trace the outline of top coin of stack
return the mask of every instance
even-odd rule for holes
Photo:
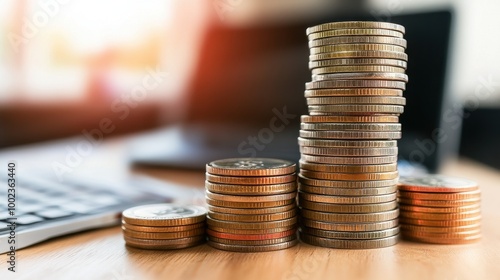
[[[206,211],[203,207],[197,206],[166,204],[153,204],[135,207],[125,210],[122,214],[122,228],[125,241],[128,246],[144,249],[153,249],[157,250],[166,249],[180,249],[194,246],[205,242]]]
[[[401,138],[401,125],[397,122],[405,104],[403,93],[408,77],[404,74],[407,66],[406,41],[403,37],[405,30],[403,26],[391,23],[351,21],[328,23],[308,28],[306,32],[309,39],[310,55],[309,67],[312,72],[312,82],[307,82],[305,94],[310,115],[302,116],[299,141],[301,156],[299,182],[299,205],[301,209],[301,223],[300,235],[302,240],[313,245],[341,248],[373,248],[393,245],[397,242],[399,231],[397,219],[399,213],[396,200],[398,174],[397,169],[398,148],[395,139]]]
[[[481,218],[480,207],[480,190],[476,182],[470,180],[440,175],[427,175],[423,177],[402,178],[399,183],[399,199],[401,210],[400,220],[403,237],[411,240],[429,243],[448,244],[459,244],[475,242],[481,238],[480,223]]]
[[[296,225],[297,221],[296,212],[296,165],[291,162],[277,159],[255,158],[234,158],[214,161],[206,165],[206,197],[208,205],[208,231],[209,245],[218,249],[243,252],[258,252],[284,249],[293,246],[297,243],[296,234]]]

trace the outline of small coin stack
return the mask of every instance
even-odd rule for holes
[[[215,248],[229,251],[248,252],[258,252],[278,250],[288,248],[297,244],[296,231],[297,227],[296,190],[296,167],[295,163],[283,160],[262,158],[234,158],[214,161],[206,165],[206,198],[208,205],[208,244]]]
[[[374,248],[390,246],[397,243],[399,235],[398,216],[399,212],[396,199],[398,175],[397,168],[397,139],[401,138],[401,126],[398,122],[406,100],[402,96],[408,77],[404,74],[407,66],[406,41],[403,37],[405,30],[403,26],[391,23],[358,21],[329,23],[307,28],[310,51],[309,67],[312,72],[312,82],[307,82],[305,94],[310,115],[302,116],[299,142],[301,154],[299,181],[299,202],[301,217],[300,237],[305,242],[313,245],[338,248]]]
[[[476,182],[470,180],[440,175],[428,175],[424,177],[401,178],[398,197],[401,210],[400,220],[402,236],[407,239],[421,242],[441,244],[462,244],[475,242],[481,238],[480,223],[481,216],[480,211],[480,190]]]
[[[206,231],[206,215],[207,211],[202,207],[198,206],[188,206],[169,204],[153,204],[135,207],[125,210],[122,214],[122,228],[126,245],[137,248],[159,250],[188,248],[194,246],[204,243],[206,240],[205,229]]]

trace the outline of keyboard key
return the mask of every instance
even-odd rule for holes
[[[45,210],[37,212],[36,211],[36,215],[49,219],[53,219],[58,218],[65,217],[73,215],[73,213],[71,212],[58,209],[47,209],[49,210]]]
[[[16,207],[16,208],[21,209],[23,213],[28,213],[38,211],[43,209],[46,208],[46,205],[42,204],[21,204]]]
[[[27,225],[37,223],[43,221],[44,219],[38,216],[28,214],[26,215],[25,215],[18,217],[16,223],[20,225]]]
[[[102,206],[98,205],[90,205],[82,203],[74,202],[76,203],[72,203],[64,204],[59,206],[60,208],[67,211],[71,211],[76,213],[85,214],[90,213],[100,208],[102,208]]]

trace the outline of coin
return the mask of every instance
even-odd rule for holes
[[[400,222],[400,223],[405,224],[418,225],[423,226],[446,227],[450,227],[465,226],[477,224],[481,221],[481,216],[476,216],[476,217],[457,220],[430,220],[414,219],[402,217],[399,218]]]
[[[305,209],[301,209],[301,216],[308,219],[319,221],[335,223],[360,223],[379,222],[397,219],[399,215],[399,209],[395,209],[387,211],[382,212],[366,213],[337,213],[321,212]]]
[[[422,226],[406,224],[401,224],[400,226],[402,230],[409,231],[419,232],[438,233],[447,234],[445,233],[465,232],[476,231],[480,230],[480,226],[479,224],[475,224],[464,226],[448,227]]]
[[[296,209],[292,209],[285,212],[269,214],[256,215],[248,214],[229,214],[214,212],[208,212],[208,216],[214,219],[221,220],[231,221],[248,222],[261,222],[281,220],[290,218],[296,216]]]
[[[180,226],[167,226],[169,227],[161,226],[157,227],[151,226],[140,226],[129,224],[124,221],[122,221],[122,227],[123,227],[128,230],[144,232],[149,232],[166,233],[179,232],[188,231],[200,228],[204,228],[206,226],[204,222],[195,224]]]
[[[213,183],[229,184],[242,185],[265,185],[280,184],[292,182],[296,180],[296,176],[293,174],[276,176],[256,177],[249,177],[224,176],[214,175],[206,172],[206,180]]]
[[[338,231],[345,231],[352,232],[354,231],[359,232],[374,231],[383,230],[391,228],[398,226],[398,219],[387,221],[372,223],[331,223],[316,221],[304,218],[301,218],[301,224],[308,227],[316,228],[325,230]]]
[[[285,212],[296,208],[296,207],[295,203],[277,207],[268,208],[246,209],[233,208],[221,207],[209,205],[207,206],[209,211],[213,212],[229,214],[246,215],[256,215],[271,214]]]
[[[317,116],[301,115],[301,122],[306,123],[397,123],[400,119],[396,116],[382,116],[384,115],[378,116]]]
[[[299,196],[300,200],[306,200],[314,202],[330,203],[335,204],[363,204],[380,203],[394,201],[396,197],[396,194],[390,194],[374,196],[331,196],[312,194],[307,193],[299,192]]]
[[[335,89],[358,88],[376,88],[393,89],[406,90],[406,82],[387,80],[329,80],[327,81],[314,81],[306,83],[305,86],[306,90],[319,89]]]
[[[301,159],[302,161],[306,161],[318,163],[343,165],[342,164],[350,165],[348,164],[357,165],[364,165],[362,164],[371,165],[388,164],[397,162],[397,156],[370,157],[352,157],[354,158],[346,157],[331,157],[317,156],[302,154]]]
[[[322,156],[352,156],[356,157],[379,156],[396,156],[398,153],[398,147],[388,148],[334,148],[330,147],[326,148],[322,147],[312,147],[302,146],[299,148],[301,153],[305,154]],[[330,175],[321,175],[320,174],[321,178],[325,178]]]
[[[360,114],[377,113],[400,114],[404,111],[404,106],[394,105],[383,105],[375,104],[377,105],[359,104],[344,104],[340,105],[309,105],[308,107],[310,112],[317,112],[336,113],[341,112],[345,114],[348,113],[362,113]]]
[[[406,49],[400,46],[384,44],[337,44],[335,45],[328,45],[310,48],[310,54],[316,54],[333,52],[350,51],[385,51],[400,52],[404,52]],[[391,72],[390,70],[385,72]]]
[[[319,237],[310,235],[300,232],[299,235],[301,240],[306,243],[317,246],[333,248],[344,249],[366,249],[379,248],[391,246],[396,245],[399,239],[399,234],[394,236],[377,239],[358,240],[348,239],[332,239]]]
[[[404,177],[400,179],[400,190],[408,191],[421,192],[456,192],[473,191],[478,189],[478,184],[471,180],[460,178],[441,175],[426,175],[421,177]]]
[[[477,235],[465,238],[452,239],[450,238],[444,239],[440,237],[418,237],[406,235],[404,235],[404,238],[407,239],[420,242],[439,244],[465,244],[474,243],[480,240],[482,236],[480,235],[482,234],[477,234]]]
[[[481,194],[480,190],[469,191],[456,193],[429,193],[413,192],[409,192],[400,190],[399,196],[410,199],[429,200],[456,200],[475,199],[479,199]]]
[[[382,187],[393,186],[397,184],[397,178],[384,180],[360,181],[348,181],[336,180],[338,181],[331,180],[327,180],[315,179],[307,177],[303,174],[299,174],[299,182],[303,184],[314,186],[325,187],[348,188],[375,188]],[[396,193],[393,194],[396,195]]]
[[[337,73],[316,75],[312,75],[312,80],[314,81],[333,80],[340,79],[344,80],[353,79],[357,80],[361,79],[388,80],[392,80],[399,81],[408,82],[408,76],[402,73],[370,72],[357,72],[355,73]]]
[[[374,140],[381,139],[401,139],[401,132],[397,131],[398,132],[386,131],[382,132],[376,131],[322,131],[304,130],[300,130],[299,134],[300,137],[309,138],[332,139],[376,139]]]
[[[306,98],[323,97],[327,97],[354,96],[354,97],[361,96],[359,97],[366,96],[395,96],[400,97],[403,95],[402,90],[398,89],[371,88],[370,88],[328,88],[324,89],[312,89],[306,90],[304,94]],[[390,116],[378,116],[381,117],[392,117]]]
[[[293,217],[288,219],[276,221],[266,222],[248,223],[234,222],[217,220],[207,217],[207,224],[211,227],[229,228],[236,229],[242,229],[257,230],[273,228],[288,227],[297,224],[297,217]]]
[[[401,38],[382,36],[342,36],[340,37],[329,37],[320,39],[312,40],[308,42],[309,47],[315,47],[327,45],[344,44],[357,44],[361,43],[382,44],[389,44],[394,45],[401,46],[405,48],[407,47],[407,42],[405,39]]]
[[[354,173],[328,173],[324,172],[312,171],[301,169],[300,174],[307,178],[327,180],[339,180],[344,181],[342,180],[355,181],[371,181],[386,180],[390,180],[398,178],[398,171],[391,172],[377,173],[362,173],[358,174]]]
[[[478,204],[473,204],[471,205],[459,207],[425,207],[409,205],[401,205],[400,208],[403,211],[413,212],[432,213],[457,213],[471,211],[475,210],[480,209],[480,205]]]
[[[324,105],[347,104],[382,104],[401,105],[405,105],[407,100],[403,97],[397,97],[377,96],[373,97],[373,96],[366,97],[366,96],[361,97],[353,96],[343,96],[339,97],[321,97],[307,98],[307,105]]]
[[[366,204],[336,204],[326,203],[312,202],[305,200],[298,200],[301,207],[306,209],[313,210],[321,212],[338,213],[364,213],[381,212],[396,209],[398,205],[396,201],[391,201],[382,203]]]
[[[456,220],[476,217],[480,216],[481,212],[478,208],[477,210],[455,213],[436,213],[414,212],[410,212],[402,211],[401,213],[401,217],[409,218],[413,219],[434,220]]]
[[[343,51],[339,52],[333,52],[316,54],[312,54],[308,57],[310,62],[322,60],[326,60],[344,58],[376,58],[395,59],[399,60],[408,61],[408,55],[402,52],[386,51]]]
[[[400,231],[399,227],[396,227],[384,230],[377,231],[357,232],[327,231],[313,228],[303,227],[299,231],[309,235],[333,239],[352,239],[357,240],[362,239],[366,240],[373,239],[377,239],[384,238],[392,236],[397,235]]]
[[[403,230],[402,231],[403,236],[407,237],[411,237],[420,238],[418,237],[427,238],[433,238],[450,239],[454,240],[465,239],[465,240],[470,239],[474,239],[476,236],[481,234],[481,230],[476,230],[460,232],[446,233],[439,233],[419,232]]]
[[[288,193],[296,191],[296,183],[292,182],[288,183],[271,185],[238,185],[222,184],[212,183],[205,180],[205,186],[208,191],[215,193],[223,194],[242,195],[272,195]]]
[[[211,241],[208,241],[208,245],[217,249],[229,251],[242,252],[262,252],[280,250],[286,249],[295,246],[298,242],[296,238],[294,240],[276,244],[270,245],[253,246],[235,245],[224,244]]]
[[[251,235],[237,234],[223,233],[215,231],[208,229],[207,232],[208,235],[220,238],[234,240],[264,240],[280,238],[296,234],[296,230],[294,227],[293,229],[286,231],[267,234],[259,234]]]
[[[308,35],[312,33],[324,31],[328,30],[341,29],[346,29],[353,28],[360,29],[364,28],[385,29],[392,30],[400,32],[403,34],[405,33],[405,28],[401,25],[387,22],[367,21],[344,21],[342,22],[336,22],[326,23],[307,28],[305,33]]]
[[[233,158],[229,159],[217,160],[206,164],[206,172],[216,175],[231,176],[273,176],[289,174],[295,172],[295,163],[286,160],[265,158]]]
[[[401,38],[403,37],[403,33],[393,30],[380,29],[374,28],[366,28],[358,29],[350,28],[348,29],[340,29],[330,30],[312,33],[307,35],[309,40],[314,40],[327,37],[348,36],[358,36],[362,35],[377,36],[385,36]]]
[[[398,198],[399,203],[404,204],[417,206],[432,207],[460,207],[464,206],[475,205],[479,203],[480,199],[478,198],[462,200],[422,200],[402,198]]]
[[[143,232],[131,230],[126,228],[122,225],[122,229],[124,236],[143,239],[151,239],[155,240],[158,239],[162,240],[177,239],[191,237],[205,234],[205,228],[199,228],[191,230],[178,232]]]
[[[122,219],[128,224],[146,226],[179,226],[203,222],[206,218],[207,211],[203,207],[197,206],[192,206],[169,204],[152,204],[150,205],[146,205],[130,208],[122,212]]]
[[[380,66],[388,66],[397,67],[405,69],[407,68],[407,62],[402,60],[393,59],[375,58],[339,58],[341,59],[336,59],[315,61],[309,62],[309,68],[312,69],[324,67],[335,66],[359,66],[363,65]],[[392,72],[391,70],[387,72]]]
[[[294,225],[286,227],[271,228],[263,229],[256,229],[252,230],[244,229],[236,229],[219,227],[209,226],[208,228],[214,231],[226,233],[239,234],[251,235],[256,234],[267,234],[281,232],[292,230],[292,229],[296,229],[296,225],[294,223]]]
[[[209,241],[212,241],[218,243],[230,245],[251,246],[271,245],[281,243],[288,242],[294,240],[297,238],[295,234],[285,237],[272,239],[260,240],[236,240],[220,238],[215,237],[211,236],[208,237]]]
[[[397,131],[401,131],[401,124],[396,123],[392,124],[376,123],[301,123],[301,129],[306,130],[325,130],[348,131],[370,131],[379,132],[388,131],[392,132]]]
[[[328,187],[323,187],[313,186],[305,184],[300,184],[299,189],[300,191],[305,192],[317,194],[327,195],[344,196],[361,196],[376,195],[380,195],[392,193],[395,193],[397,189],[396,185],[384,187],[370,188],[350,188]]]
[[[291,204],[295,202],[295,198],[291,199],[278,201],[262,202],[240,202],[226,201],[216,200],[208,198],[206,198],[207,205],[208,204],[214,206],[232,208],[246,208],[244,209],[251,208],[269,208],[282,206]]]
[[[361,66],[334,66],[324,67],[312,69],[312,74],[315,75],[335,74],[340,73],[357,73],[362,72],[373,73],[371,72],[378,73],[386,72],[391,73],[405,73],[405,69],[403,68],[388,66],[359,65]]]
[[[385,172],[392,172],[397,170],[397,164],[395,163],[375,165],[339,165],[323,164],[304,161],[300,160],[300,168],[302,169],[314,171],[327,172],[352,173],[364,173]]]
[[[285,194],[272,195],[260,196],[244,196],[226,195],[213,193],[209,191],[206,191],[206,196],[213,200],[225,201],[238,202],[248,202],[252,203],[267,202],[272,202],[279,201],[288,200],[292,199],[296,197],[296,193],[294,192],[289,193]]]
[[[144,249],[162,250],[167,249],[178,249],[196,246],[205,242],[205,235],[201,235],[199,236],[192,237],[170,240],[152,240],[135,238],[124,236],[125,241],[128,246]]]
[[[352,148],[386,148],[397,147],[397,141],[393,140],[377,140],[363,141],[355,140],[357,141],[347,140],[343,140],[321,139],[310,139],[299,137],[298,140],[300,146],[304,146],[327,147]]]

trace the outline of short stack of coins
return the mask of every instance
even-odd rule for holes
[[[396,244],[399,237],[398,217],[399,213],[396,197],[398,176],[397,167],[397,139],[401,138],[401,126],[398,122],[406,100],[402,96],[408,77],[404,74],[407,66],[406,41],[403,37],[405,30],[403,26],[394,23],[356,21],[328,23],[308,28],[306,32],[309,40],[310,54],[309,68],[312,72],[312,82],[307,82],[305,94],[310,115],[302,116],[299,142],[301,154],[299,181],[299,203],[301,220],[300,237],[304,242],[318,246],[338,248],[379,248]]]
[[[158,250],[177,249],[192,247],[206,242],[206,216],[207,212],[205,208],[198,206],[167,204],[153,204],[135,207],[125,210],[122,214],[122,229],[126,245],[137,248]]]
[[[423,177],[404,178],[400,180],[398,196],[401,210],[400,221],[402,236],[406,239],[420,242],[442,244],[461,244],[475,242],[481,238],[480,223],[481,219],[480,204],[480,189],[476,182],[465,179],[440,175],[427,175]]]
[[[297,244],[296,232],[297,228],[297,220],[296,197],[297,192],[295,163],[283,160],[262,158],[236,158],[213,161],[206,165],[206,198],[208,206],[207,228],[208,244],[216,249],[241,252],[259,252],[279,250],[291,247]]]

